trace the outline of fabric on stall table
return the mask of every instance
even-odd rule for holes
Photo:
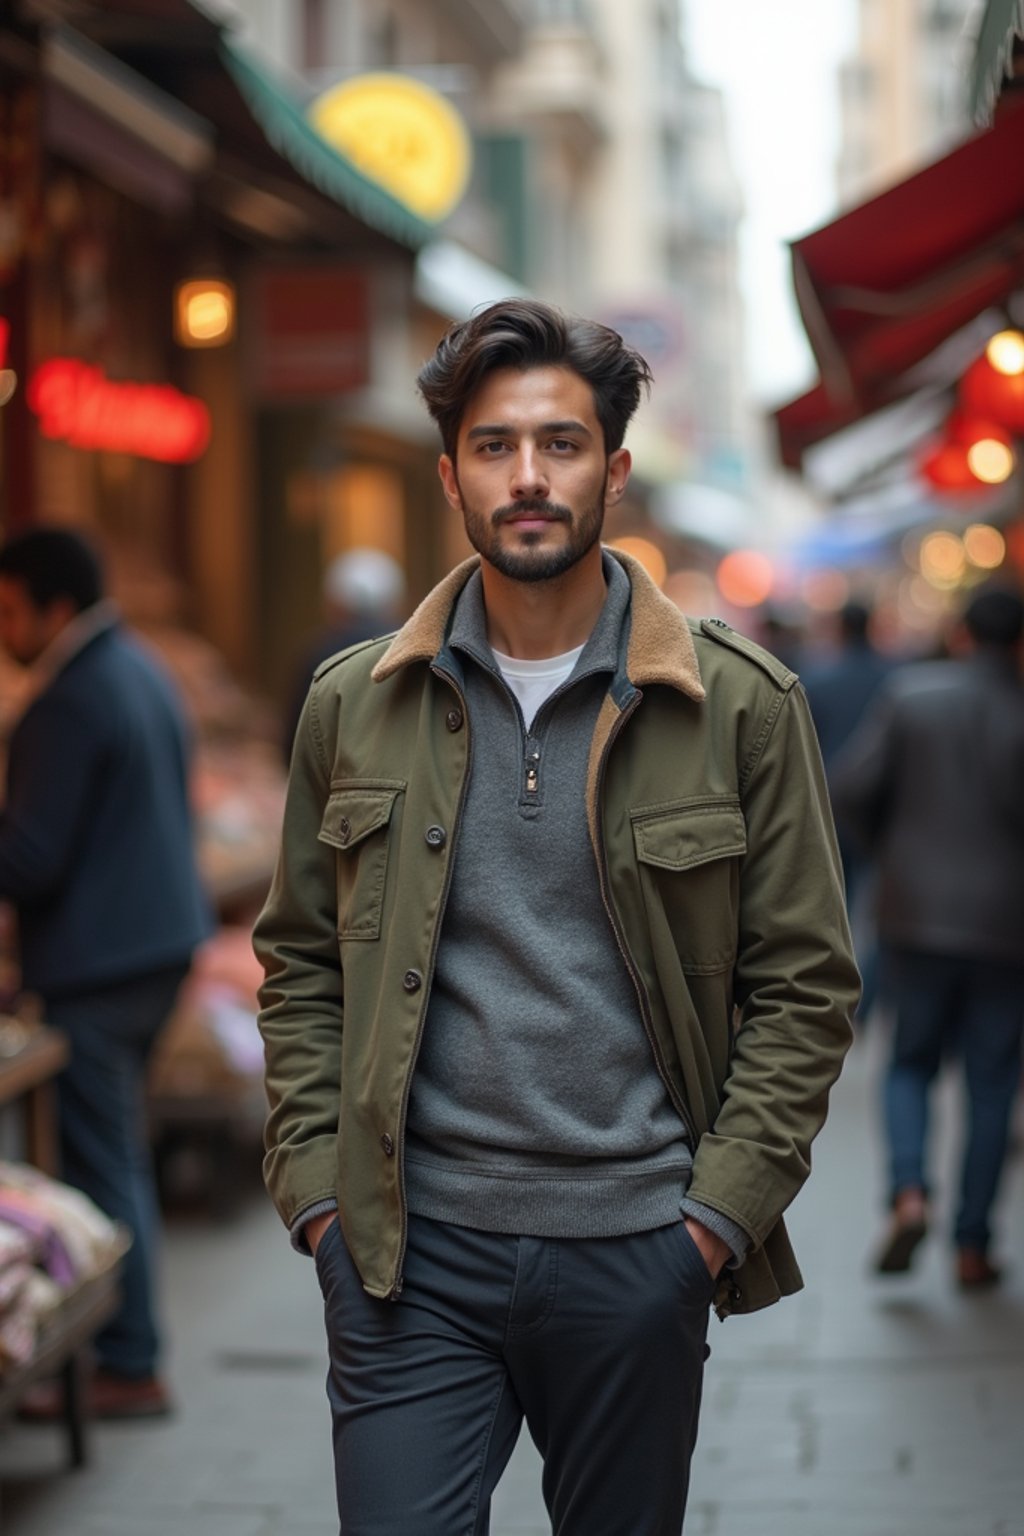
[[[35,1259],[58,1284],[69,1288],[75,1282],[78,1272],[63,1239],[45,1208],[28,1193],[0,1187],[0,1219],[20,1228],[32,1241]]]
[[[26,1279],[33,1271],[30,1250],[23,1259],[6,1263],[0,1270],[0,1320],[15,1304]]]
[[[39,1271],[29,1266],[18,1266],[23,1269],[16,1295],[0,1320],[0,1376],[5,1368],[25,1363],[34,1353],[41,1328],[45,1326],[47,1316],[59,1303],[62,1293],[59,1287]]]
[[[0,1276],[9,1265],[23,1262],[30,1259],[32,1254],[31,1242],[21,1229],[6,1222],[0,1220]]]
[[[68,1257],[72,1271],[70,1279],[84,1278],[106,1267],[113,1257],[125,1249],[125,1233],[81,1193],[27,1165],[0,1161],[0,1216],[4,1215],[4,1202],[25,1201],[53,1230]]]

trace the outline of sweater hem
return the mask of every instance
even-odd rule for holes
[[[520,1170],[470,1171],[456,1166],[408,1161],[406,1172],[408,1210],[415,1215],[478,1230],[553,1238],[589,1238],[621,1236],[669,1224],[681,1219],[680,1202],[689,1183],[692,1164],[689,1158],[653,1169],[611,1174],[580,1170],[551,1174],[549,1170],[533,1173]]]

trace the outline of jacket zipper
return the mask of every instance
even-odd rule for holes
[[[402,1270],[407,1243],[408,1215],[404,1175],[405,1136],[408,1104],[415,1067],[419,1052],[436,962],[441,930],[454,870],[456,849],[469,781],[472,756],[472,741],[469,714],[466,699],[456,680],[442,669],[432,666],[431,670],[451,685],[459,699],[467,735],[467,764],[456,809],[450,844],[449,858],[423,992],[423,1003],[410,1061],[403,1088],[398,1131],[399,1182],[400,1196],[400,1244],[395,1270],[395,1279],[389,1294],[392,1301],[399,1300],[403,1287]]]
[[[669,1096],[687,1131],[692,1152],[696,1153],[697,1135],[689,1111],[669,1077],[662,1052],[655,1035],[646,992],[629,952],[610,898],[610,884],[600,811],[606,765],[613,745],[642,699],[642,691],[636,690],[628,706],[623,710],[610,734],[600,760],[595,791],[595,826],[598,851],[598,870],[601,895],[619,949],[637,994],[641,1017],[658,1072]]]

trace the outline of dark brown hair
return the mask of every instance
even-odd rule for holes
[[[626,428],[653,376],[647,363],[617,332],[596,322],[569,315],[539,301],[515,298],[500,301],[449,329],[416,381],[432,418],[438,423],[445,451],[454,459],[460,423],[468,403],[488,373],[505,368],[524,370],[559,365],[571,369],[591,385],[596,414],[603,430],[606,454],[622,446]]]

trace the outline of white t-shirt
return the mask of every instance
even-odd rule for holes
[[[492,649],[496,661],[506,683],[520,703],[527,730],[531,728],[535,716],[544,703],[569,677],[585,647],[581,645],[575,649],[554,657],[531,660],[512,658]]]

